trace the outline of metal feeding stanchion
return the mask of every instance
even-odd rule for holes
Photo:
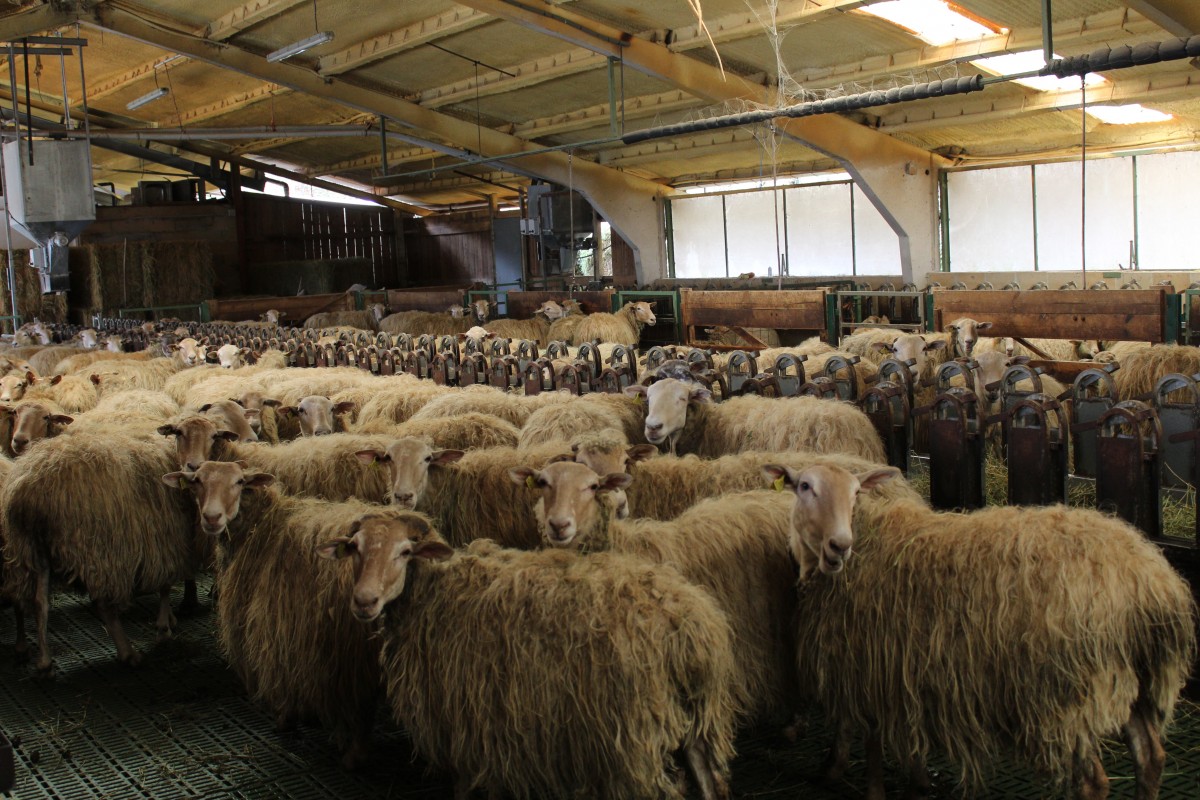
[[[1032,394],[1016,400],[1011,406],[994,417],[988,418],[988,423],[999,422],[1003,424],[1007,455],[1008,477],[1008,501],[1010,505],[1047,505],[1066,502],[1068,470],[1068,417],[1057,399],[1044,394]]]
[[[1097,428],[1086,424],[1096,422],[1117,403],[1117,394],[1112,374],[1119,366],[1114,363],[1101,368],[1089,368],[1077,375],[1070,390],[1072,431],[1070,437],[1074,454],[1074,475],[1095,478],[1097,465]]]
[[[1195,472],[1195,448],[1188,442],[1178,442],[1173,439],[1177,434],[1200,428],[1200,386],[1195,378],[1177,373],[1172,373],[1164,376],[1157,381],[1151,399],[1161,424],[1164,439],[1161,445],[1162,479],[1164,487],[1179,489],[1189,487]]]
[[[1097,443],[1096,497],[1099,510],[1113,512],[1152,537],[1159,538],[1162,532],[1162,519],[1160,497],[1162,429],[1155,410],[1141,401],[1129,400],[1116,404],[1094,422],[1079,424],[1072,432],[1094,429],[1098,432]]]
[[[913,417],[929,415],[929,461],[931,506],[944,510],[969,510],[983,507],[985,482],[983,421],[980,416],[978,399],[972,390],[960,387],[951,387],[937,395],[931,405],[912,410]]]
[[[882,381],[864,391],[859,401],[860,407],[871,421],[884,445],[889,465],[897,467],[908,475],[912,427],[907,393],[904,386],[890,381]]]

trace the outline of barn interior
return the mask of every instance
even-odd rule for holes
[[[10,0],[0,6],[0,166],[5,223],[0,281],[0,360],[39,324],[49,346],[114,337],[113,349],[178,361],[191,340],[211,365],[226,346],[248,358],[247,386],[269,391],[253,361],[276,351],[288,371],[356,368],[378,382],[408,374],[441,388],[486,385],[512,396],[619,394],[675,363],[716,398],[809,396],[854,403],[868,417],[890,463],[939,511],[1061,503],[1115,514],[1154,543],[1200,598],[1200,350],[1200,276],[1189,187],[1200,180],[1200,3],[1190,0],[423,0],[376,4],[338,0]],[[347,773],[320,725],[281,735],[224,658],[213,614],[181,621],[176,640],[155,645],[137,673],[118,663],[83,594],[57,593],[53,601],[57,678],[0,659],[0,791],[8,771],[14,798],[183,797],[447,797],[455,785],[419,760],[404,726],[379,711],[372,763]],[[866,747],[854,741],[852,774],[833,782],[818,778],[833,729],[815,710],[786,735],[768,725],[739,730],[733,797],[866,797]],[[996,761],[984,787],[959,787],[961,764],[943,754],[931,757],[931,796],[1000,799],[1070,795],[1027,764]],[[591,317],[648,303],[653,321],[634,324],[633,341],[552,339],[510,333],[569,302]],[[1176,709],[1160,798],[1200,794],[1200,710],[1194,684]],[[1120,742],[1105,738],[1102,753],[1114,797],[1147,798]],[[978,352],[957,350],[962,320],[985,322],[980,336],[1008,344],[1003,365],[985,379]],[[491,319],[515,326],[475,340],[460,317],[486,301]],[[454,317],[445,330],[387,328],[386,318],[415,312]],[[140,595],[129,610],[130,629],[151,635],[157,604]],[[374,387],[320,391],[358,406],[338,430],[348,435]],[[907,363],[898,342],[916,334],[929,354]],[[903,791],[903,765],[888,761],[888,797]]]

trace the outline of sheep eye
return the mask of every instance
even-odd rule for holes
[[[432,455],[429,455],[424,458],[424,462],[427,463],[431,463],[432,461]]]
[[[298,408],[298,413],[302,414],[306,414],[306,410],[304,408],[300,408],[299,410]]]
[[[801,491],[808,491],[812,488],[808,482],[801,482],[799,487]]]
[[[593,484],[588,487],[590,491],[594,492],[598,490],[598,484]]]
[[[548,483],[544,478],[540,478],[536,480],[536,485],[540,488],[544,488],[548,487]]]
[[[245,484],[245,480],[243,479],[239,479],[236,483],[236,485],[243,485]]]

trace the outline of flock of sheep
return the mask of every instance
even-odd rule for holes
[[[64,587],[89,593],[123,663],[141,661],[119,615],[136,594],[158,592],[157,636],[173,636],[170,588],[212,569],[219,644],[248,691],[274,713],[281,730],[312,718],[328,729],[350,768],[369,756],[371,723],[382,703],[408,731],[417,754],[455,779],[456,796],[728,797],[735,732],[748,725],[789,725],[796,712],[820,712],[836,732],[828,775],[842,775],[854,736],[866,737],[868,798],[882,800],[885,754],[901,764],[916,790],[927,784],[926,759],[948,757],[969,787],[982,788],[998,758],[1014,758],[1090,800],[1107,795],[1101,739],[1121,736],[1129,747],[1140,800],[1157,797],[1165,760],[1163,737],[1196,656],[1196,609],[1189,586],[1136,529],[1090,510],[993,508],[968,514],[936,513],[885,460],[883,446],[867,417],[854,404],[812,397],[716,397],[678,361],[662,365],[619,394],[515,393],[484,386],[450,387],[404,374],[381,376],[359,368],[294,369],[279,350],[211,366],[194,338],[133,353],[93,349],[100,337],[62,348],[41,325],[47,343],[0,350],[0,532],[4,544],[3,594],[14,610],[17,650],[26,652],[26,615],[35,624],[37,672],[53,670],[51,596]],[[866,330],[842,341],[862,369],[886,356],[910,361],[918,378],[949,356],[1011,355],[1009,342],[978,337],[983,324],[962,319],[941,336]],[[523,331],[544,344],[555,323],[578,316],[570,342],[633,340],[654,313],[632,304],[617,315],[539,315]],[[818,363],[838,350],[812,340],[790,351]],[[446,316],[466,336],[479,318]],[[1145,347],[1138,352],[1192,357],[1181,348]],[[378,328],[394,317],[362,311]]]

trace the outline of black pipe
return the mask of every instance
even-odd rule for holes
[[[768,109],[725,116],[634,132],[622,137],[621,141],[628,145],[654,139],[718,129],[756,124],[778,118],[798,118],[847,111],[943,96],[962,94],[982,90],[984,83],[981,74],[883,90],[876,90],[800,104],[780,109]]]
[[[1085,56],[1077,56],[1054,60],[1043,72],[1062,78],[1069,76],[1081,76],[1091,72],[1099,72],[1200,56],[1200,35],[1194,35],[1187,39],[1177,39],[1160,42],[1151,42],[1130,46],[1126,45],[1113,48],[1100,48]]]

